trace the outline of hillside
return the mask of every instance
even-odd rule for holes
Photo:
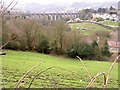
[[[40,64],[36,69],[32,70],[32,72],[28,74],[28,76],[24,79],[20,85],[22,87],[28,87],[31,81],[35,74],[46,69],[50,67],[55,66],[55,68],[50,68],[52,69],[47,70],[41,74],[37,76],[33,83],[31,87],[36,88],[40,87],[44,88],[57,87],[61,88],[65,87],[70,88],[85,88],[89,82],[90,81],[89,77],[83,67],[81,63],[78,59],[72,59],[66,58],[59,56],[55,56],[42,54],[30,52],[14,51],[9,50],[5,50],[7,54],[8,55],[2,56],[2,71],[3,75],[2,76],[2,86],[5,88],[11,88],[15,87],[15,86],[18,81],[23,75],[28,70],[35,65],[42,61],[44,61],[44,63]],[[110,66],[111,66],[112,62],[108,62],[84,60],[85,65],[86,65],[90,72],[92,77],[98,73],[101,72],[105,72],[107,73]],[[114,68],[111,74],[110,81],[108,85],[109,88],[117,88],[118,86],[118,64],[116,63]],[[102,88],[103,86],[103,78],[102,76],[96,80],[94,86],[97,87]]]

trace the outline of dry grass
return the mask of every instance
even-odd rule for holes
[[[106,82],[104,88],[108,88],[107,87],[110,77],[110,75],[113,69],[114,65],[117,61],[118,59],[119,61],[120,56],[120,54],[114,61],[109,69],[107,79],[106,77]]]
[[[110,75],[113,69],[114,65],[117,61],[118,59],[119,61],[120,56],[120,54],[114,61],[109,69],[107,77],[106,78],[106,73],[105,72],[101,72],[96,75],[92,78],[90,82],[87,86],[86,89],[88,89],[92,84],[99,76],[104,75],[104,89],[106,90],[110,77]],[[82,61],[82,60],[81,59],[81,61]]]
[[[91,79],[91,82],[87,85],[86,89],[88,89],[93,83],[97,78],[98,77],[102,75],[104,75],[104,86],[106,83],[106,73],[105,72],[101,72],[95,76]]]
[[[89,71],[85,65],[82,60],[78,55],[77,57],[81,62],[88,75],[91,80],[92,78],[92,77]]]

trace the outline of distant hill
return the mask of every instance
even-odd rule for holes
[[[77,9],[82,8],[90,8],[97,9],[101,7],[103,7],[110,8],[108,7],[112,6],[116,8],[118,8],[118,2],[111,2],[97,3],[90,3],[80,2],[76,2],[72,4],[72,8],[73,7]]]

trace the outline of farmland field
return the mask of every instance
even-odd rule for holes
[[[105,30],[110,31],[110,30],[104,27],[94,24],[83,22],[81,23],[73,23],[69,24],[73,31],[74,30],[79,30],[80,32],[81,33],[85,35],[89,35],[95,33],[93,32],[98,31]]]
[[[19,79],[32,67],[42,61],[45,61],[29,73],[27,77],[24,79],[20,85],[20,87],[25,87],[27,88],[29,86],[30,82],[36,73],[37,73],[46,69],[47,68],[54,66],[56,66],[55,67],[48,70],[37,76],[31,87],[36,88],[40,88],[38,87],[45,88],[52,88],[56,87],[61,88],[65,87],[70,88],[85,88],[89,82],[90,80],[90,79],[83,67],[81,63],[78,59],[75,59],[65,58],[61,56],[55,56],[42,54],[30,52],[16,51],[9,50],[5,50],[6,54],[7,55],[2,56],[2,86],[5,88],[14,88]],[[111,66],[112,62],[96,61],[84,60],[84,62],[90,72],[92,77],[98,73],[101,72],[106,72],[106,75],[108,71],[110,66]],[[110,81],[108,85],[109,88],[118,88],[118,63],[116,63],[111,74]],[[102,88],[103,86],[103,76],[101,76],[95,81],[94,85],[95,87]]]

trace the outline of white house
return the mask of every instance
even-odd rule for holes
[[[98,18],[102,18],[104,20],[118,21],[117,22],[119,21],[118,16],[117,14],[112,14],[104,13],[102,14],[96,13],[93,14],[93,19],[92,20],[94,21]]]

